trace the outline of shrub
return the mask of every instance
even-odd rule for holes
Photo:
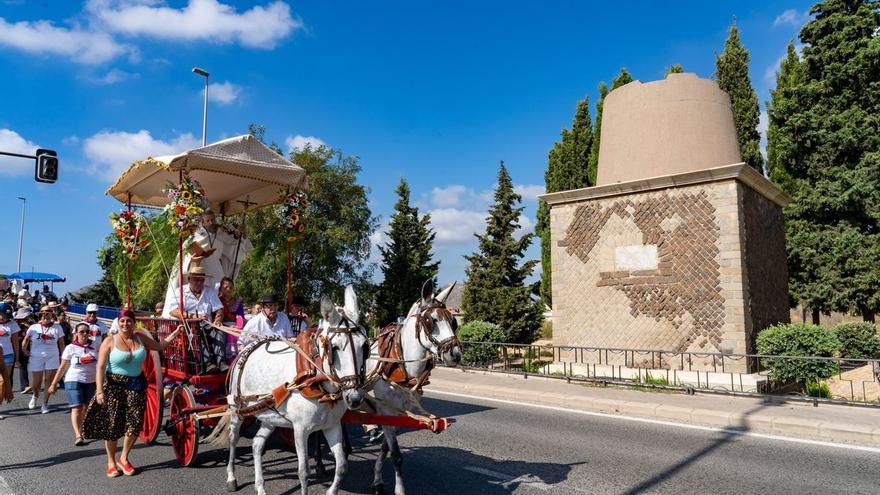
[[[540,335],[542,339],[548,339],[548,340],[553,338],[553,325],[552,320],[547,319],[543,323],[541,329]]]
[[[807,385],[807,395],[810,397],[826,398],[830,398],[831,394],[829,385],[825,382],[809,382]]]
[[[759,354],[786,356],[821,357],[831,357],[840,348],[840,342],[835,333],[824,327],[816,325],[782,324],[766,328],[757,336],[757,347]],[[821,378],[827,378],[837,373],[839,369],[838,363],[833,361],[799,359],[761,358],[762,365],[769,369],[769,379],[784,382],[796,381],[800,382],[815,381]]]
[[[503,342],[504,338],[504,332],[495,324],[483,321],[474,321],[464,325],[460,328],[458,333],[459,339],[467,343],[463,344],[463,353],[462,362],[466,365],[486,365],[497,359],[498,355],[498,351],[496,346],[485,344],[478,344],[481,342]]]
[[[871,359],[880,357],[880,336],[878,336],[875,325],[871,323],[841,323],[834,327],[833,330],[840,342],[840,357],[854,359]]]

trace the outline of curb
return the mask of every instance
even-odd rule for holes
[[[804,438],[836,443],[854,444],[870,447],[880,447],[880,427],[836,421],[822,421],[810,419],[757,413],[747,414],[710,409],[682,407],[654,402],[597,398],[576,394],[568,395],[552,392],[534,394],[509,386],[474,384],[463,383],[441,377],[436,373],[431,376],[431,383],[427,391],[450,392],[538,405],[554,406],[590,412],[621,415],[704,426],[733,429],[796,438]],[[475,375],[484,374],[476,371]]]

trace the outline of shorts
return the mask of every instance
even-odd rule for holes
[[[60,357],[56,354],[31,354],[28,364],[28,371],[32,373],[35,372],[39,372],[49,370],[57,370],[60,362]]]
[[[71,381],[65,381],[64,386],[67,397],[68,405],[71,407],[83,406],[89,403],[95,394],[96,390],[96,383],[86,383]]]
[[[4,363],[8,366],[12,366],[14,363],[14,354],[10,353],[11,354],[4,354],[3,359],[4,359]]]

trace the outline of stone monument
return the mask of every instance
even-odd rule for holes
[[[740,159],[729,97],[715,82],[686,74],[671,74],[664,80],[647,83],[634,81],[611,92],[604,102],[597,186],[542,195],[551,208],[551,223],[554,338],[556,344],[614,348],[726,353],[754,353],[756,333],[770,325],[789,320],[785,242],[782,207],[792,199]],[[755,365],[741,359],[741,372]]]

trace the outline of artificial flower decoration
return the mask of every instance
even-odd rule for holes
[[[288,190],[282,190],[279,195],[279,205],[275,207],[275,212],[281,222],[281,225],[293,234],[303,233],[305,229],[301,221],[301,216],[302,212],[308,205],[308,199],[304,191],[289,192]],[[291,235],[291,240],[296,239],[295,235]]]
[[[143,215],[131,210],[124,210],[119,213],[111,213],[111,224],[120,242],[127,257],[133,260],[149,246],[150,242],[146,237],[146,221]]]
[[[204,195],[200,184],[189,176],[185,176],[180,184],[168,183],[165,189],[169,202],[163,210],[171,213],[168,220],[169,224],[177,235],[182,236],[188,235],[195,226],[198,219],[204,211],[203,202]]]

